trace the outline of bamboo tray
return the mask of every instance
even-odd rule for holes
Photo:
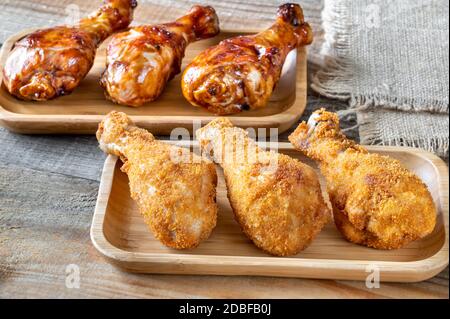
[[[15,132],[31,134],[37,133],[52,134],[62,133],[87,134],[93,134],[105,114],[112,110],[122,111],[128,114],[138,126],[149,129],[154,135],[169,135],[173,128],[180,127],[185,128],[192,132],[193,122],[195,120],[205,124],[215,118],[213,114],[189,104],[184,98],[181,92],[180,75],[170,81],[163,94],[158,100],[139,108],[120,106],[104,99],[103,89],[99,86],[98,81],[105,66],[105,55],[106,41],[98,50],[94,65],[90,72],[77,89],[70,95],[44,102],[27,102],[19,100],[9,94],[3,84],[2,75],[0,71],[0,124],[10,130]],[[243,112],[237,115],[229,116],[238,127],[278,128],[278,132],[272,131],[272,135],[282,133],[295,123],[302,114],[306,105],[307,80],[306,75],[306,48],[301,48],[291,52],[283,70],[283,76],[273,94],[269,103],[265,108],[258,110]],[[191,44],[187,49],[182,68],[202,51],[224,39],[241,34],[255,33],[254,30],[224,31],[216,37]],[[0,52],[0,66],[4,65],[8,54],[17,40],[28,34],[34,30],[25,30],[9,38],[3,45]]]
[[[434,232],[424,239],[412,243],[405,248],[391,251],[376,250],[346,242],[332,223],[328,224],[307,249],[293,257],[273,257],[256,248],[244,235],[235,221],[227,198],[222,171],[218,167],[219,182],[217,190],[217,202],[219,206],[219,213],[217,225],[210,238],[194,249],[183,251],[167,248],[154,238],[143,221],[134,202],[130,197],[127,176],[120,171],[121,162],[114,156],[109,156],[105,162],[95,211],[91,228],[91,238],[94,245],[110,262],[128,271],[143,273],[224,275],[251,275],[351,280],[365,280],[374,265],[379,268],[381,281],[414,282],[425,280],[437,274],[449,264],[448,224],[449,218],[448,189],[448,169],[443,161],[431,153],[411,148],[389,147],[367,147],[371,151],[391,156],[398,159],[419,176],[427,185],[437,205],[439,214]],[[280,143],[278,150],[316,167],[312,162],[298,153],[287,143]]]

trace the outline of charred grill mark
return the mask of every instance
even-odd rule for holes
[[[250,110],[250,107],[248,103],[244,103],[240,105],[239,108],[239,109],[243,111],[247,111]]]
[[[170,80],[171,79],[177,75],[177,74],[181,72],[181,59],[174,59],[174,61],[172,71],[170,76]]]
[[[263,54],[262,53],[259,48],[254,45],[252,46],[251,47],[252,51],[259,57]]]
[[[266,52],[266,56],[267,56],[269,60],[273,62],[278,54],[280,53],[280,51],[279,49],[275,47],[271,47],[270,49],[269,47],[267,54]]]
[[[299,16],[301,10],[299,6],[295,4],[289,3],[287,3],[279,7],[278,14],[285,21],[295,27],[299,26],[303,21],[299,21],[299,17],[301,20],[302,16]]]
[[[184,49],[187,44],[185,40],[181,34],[175,33],[170,31],[166,29],[164,25],[155,25],[157,26],[146,27],[148,26],[143,27],[140,31],[145,34],[145,37],[142,37],[142,42],[144,43],[153,45],[156,50],[160,51],[161,47],[166,45],[171,47],[175,52],[180,52],[178,55],[182,56],[182,52],[184,52]]]
[[[208,93],[213,96],[215,96],[217,93],[217,88],[214,86],[208,88]]]
[[[162,26],[154,26],[151,28],[152,32],[156,33],[162,36],[162,38],[168,41],[169,40],[173,38],[174,34],[168,30],[166,29]]]
[[[275,47],[271,47],[269,50],[269,54],[271,55],[275,55],[279,54],[280,50],[279,48]]]
[[[269,62],[272,67],[277,66],[279,65],[280,61],[280,49],[276,47],[272,47],[267,49],[265,54],[262,57],[266,58]]]
[[[67,94],[69,93],[65,91],[65,88],[61,87],[57,89],[56,92],[57,96],[62,96]]]
[[[246,88],[245,87],[245,84],[243,80],[241,80],[240,82],[239,80],[238,86],[242,89]]]

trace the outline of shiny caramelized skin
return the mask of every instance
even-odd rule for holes
[[[322,109],[313,114],[308,123],[302,122],[289,139],[294,146],[306,155],[319,162],[321,171],[326,178],[328,191],[334,210],[334,217],[336,226],[348,241],[379,249],[393,249],[400,248],[412,241],[424,237],[433,231],[436,221],[436,209],[432,198],[425,184],[414,174],[401,165],[399,161],[389,157],[370,153],[363,147],[348,139],[340,132],[338,116]]]
[[[113,111],[100,123],[97,133],[97,137],[101,149],[107,153],[119,156],[124,164],[121,169],[128,175],[131,195],[136,202],[145,222],[153,233],[155,237],[168,247],[179,249],[183,249],[196,247],[200,242],[208,238],[216,223],[217,216],[216,193],[217,177],[214,164],[191,153],[187,149],[183,149],[157,141],[152,134],[145,130],[134,126],[130,119],[123,113]]]
[[[108,47],[107,56],[107,66],[100,83],[104,87],[106,97],[116,103],[131,106],[138,107],[159,97],[165,87],[167,82],[180,72],[181,65],[187,45],[191,42],[215,36],[219,31],[218,19],[214,9],[210,7],[194,6],[188,14],[171,23],[152,26],[139,26],[113,36]]]
[[[260,149],[244,130],[233,126],[229,120],[224,118],[218,118],[197,131],[197,137],[204,152],[212,156],[214,160],[223,168],[229,199],[236,219],[244,232],[253,242],[256,246],[271,254],[281,256],[294,255],[306,248],[329,220],[331,213],[323,198],[318,178],[313,169],[297,160],[286,155]]]
[[[218,45],[205,50],[190,63],[185,70],[182,77],[182,91],[185,97],[192,105],[202,107],[215,114],[224,115],[236,113],[246,110],[261,108],[266,105],[279,79],[286,56],[292,49],[312,42],[312,32],[310,26],[304,22],[303,12],[300,6],[296,4],[283,4],[278,10],[278,17],[275,23],[268,29],[254,36],[240,36],[222,41]]]
[[[27,100],[45,101],[63,95],[71,93],[79,84],[82,79],[87,75],[93,64],[97,47],[103,40],[115,31],[126,28],[131,22],[133,9],[137,4],[135,0],[106,0],[101,8],[88,17],[81,20],[77,26],[60,26],[39,30],[28,35],[17,42],[7,58],[3,71],[4,84],[10,93],[20,99]]]

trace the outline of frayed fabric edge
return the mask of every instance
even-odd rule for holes
[[[352,94],[353,82],[353,70],[355,69],[350,57],[352,21],[351,13],[346,0],[324,0],[324,8],[322,12],[322,24],[325,35],[325,39],[321,49],[321,54],[323,57],[323,69],[318,71],[312,78],[311,88],[319,94],[328,98],[344,101],[349,101],[349,109],[362,110],[375,109],[378,107],[395,110],[421,112],[432,112],[445,114],[449,114],[449,106],[447,101],[389,96],[385,94],[374,94],[366,95],[362,94],[356,95]]]
[[[372,122],[366,122],[362,121],[359,124],[360,143],[366,145],[395,146],[404,146],[418,148],[431,152],[441,157],[448,158],[449,156],[449,139],[445,137],[429,137],[423,138],[417,137],[413,138],[409,137],[394,137],[389,139],[381,138],[381,133]],[[359,118],[357,122],[360,122]]]
[[[321,49],[321,54],[323,57],[323,62],[324,68],[316,73],[312,79],[311,88],[318,93],[326,97],[346,101],[351,98],[351,87],[353,75],[352,70],[352,63],[348,59],[350,48],[350,40],[351,20],[349,11],[345,1],[324,0],[324,9],[322,12],[322,24],[325,36],[325,40]]]
[[[363,110],[368,110],[375,109],[380,106],[384,109],[388,109],[411,112],[431,112],[443,114],[448,114],[448,102],[429,99],[421,99],[406,97],[402,97],[402,98],[378,94],[369,95],[351,96],[349,104],[351,108],[357,108]]]

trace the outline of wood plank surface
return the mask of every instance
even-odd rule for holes
[[[13,134],[0,127],[0,298],[343,298],[449,298],[448,289],[449,280],[448,267],[439,275],[425,282],[410,284],[382,283],[379,289],[367,289],[364,282],[240,276],[236,277],[216,276],[146,275],[126,273],[110,265],[94,248],[88,235],[98,190],[100,174],[105,157],[99,150],[94,136],[29,136]],[[72,2],[79,5],[82,13],[94,9],[101,1],[65,0],[56,2],[52,0],[0,0],[0,40],[24,28],[56,24],[64,20],[65,7]],[[280,1],[249,1],[208,1],[217,8],[223,24],[228,27],[253,26],[262,28],[269,24]],[[187,9],[195,1],[164,1],[146,0],[135,14],[139,23],[166,21]],[[311,111],[323,106],[335,111],[346,107],[340,103],[309,95],[307,109],[302,119],[306,119]],[[320,1],[309,0],[299,2],[304,6],[306,14],[320,36]],[[80,288],[66,288],[66,267],[71,264],[78,265],[80,272]],[[357,139],[358,134],[354,117],[350,115],[342,121],[350,136]],[[309,68],[313,70],[320,61],[315,47],[310,49]],[[279,137],[279,141],[287,141],[288,132]]]
[[[260,297],[273,298],[348,298],[407,297],[418,298],[431,297],[446,298],[448,293],[448,270],[429,281],[415,284],[399,284],[383,283],[379,289],[366,289],[364,282],[250,277],[147,275],[142,275],[126,273],[108,264],[90,243],[89,230],[98,184],[95,182],[53,173],[47,173],[0,164],[0,202],[9,204],[5,211],[3,204],[0,213],[1,230],[0,241],[2,248],[0,252],[0,298],[13,297],[37,298],[56,297],[92,297],[107,298],[128,297],[193,298],[197,297],[226,298],[255,298]],[[66,267],[69,263],[79,265],[81,282],[79,289],[69,289],[65,287]]]

